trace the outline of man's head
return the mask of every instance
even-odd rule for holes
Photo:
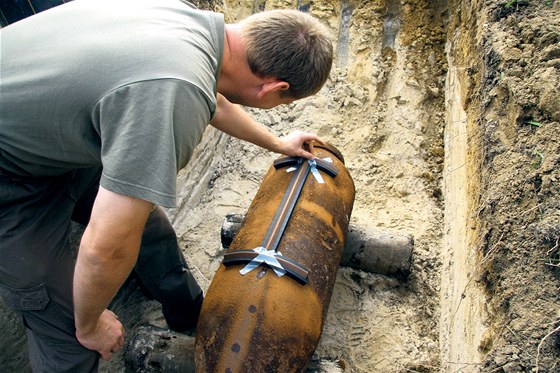
[[[327,80],[332,65],[333,55],[333,47],[326,28],[319,21],[308,14],[294,10],[274,10],[254,14],[239,22],[240,33],[246,48],[249,66],[253,74],[263,78],[272,77],[289,84],[289,87],[281,92],[283,96],[300,99],[317,93]]]

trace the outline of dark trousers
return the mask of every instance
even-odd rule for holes
[[[52,177],[28,178],[11,175],[0,169],[0,293],[5,301],[20,317],[27,329],[30,360],[34,372],[96,372],[98,363],[98,354],[81,346],[75,336],[72,295],[72,285],[76,254],[69,241],[72,221],[87,225],[98,188],[101,169],[83,169]],[[144,289],[152,297],[162,303],[162,310],[169,327],[180,332],[195,328],[203,298],[202,291],[190,272],[178,245],[175,233],[163,210],[158,207],[150,215],[145,227],[138,259],[134,271]]]

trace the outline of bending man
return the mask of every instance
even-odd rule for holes
[[[332,45],[319,21],[298,11],[274,11],[259,13],[236,24],[225,24],[221,14],[197,10],[180,0],[76,0],[10,25],[1,30],[2,47],[0,97],[0,291],[5,302],[17,312],[27,328],[30,357],[34,372],[96,372],[99,356],[107,360],[124,344],[124,330],[116,315],[106,308],[132,270],[153,297],[161,302],[167,324],[176,331],[195,328],[203,293],[191,274],[178,247],[173,228],[159,206],[174,207],[176,174],[187,164],[208,123],[229,134],[278,153],[312,158],[309,148],[318,136],[298,131],[280,139],[252,119],[238,104],[268,109],[318,92],[328,77],[332,62]],[[71,220],[87,225],[76,259],[72,254],[68,241]]]

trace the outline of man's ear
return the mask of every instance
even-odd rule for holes
[[[269,80],[271,81],[264,82],[261,86],[260,90],[257,95],[257,99],[261,99],[268,93],[278,91],[288,90],[290,87],[289,83],[284,81],[278,80]]]

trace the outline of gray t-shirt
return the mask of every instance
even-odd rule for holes
[[[221,65],[224,39],[224,22],[221,14],[198,10],[179,0],[76,0],[8,26],[0,31],[0,168],[17,175],[28,176],[58,175],[77,168],[103,166],[101,185],[114,192],[147,200],[160,205],[171,207],[175,205],[176,173],[185,166],[215,111],[216,103],[216,83]]]

